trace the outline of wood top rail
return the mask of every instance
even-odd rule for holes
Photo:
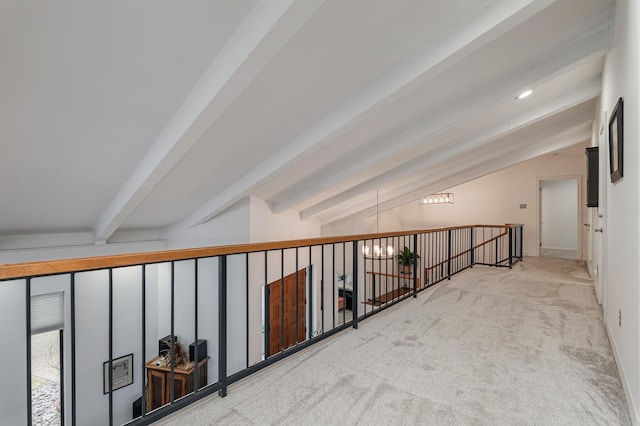
[[[210,257],[295,248],[382,238],[439,232],[473,227],[478,228],[500,228],[505,229],[519,225],[507,224],[509,225],[471,225],[435,228],[397,232],[393,232],[307,239],[210,247],[161,251],[59,260],[11,264],[0,265],[0,280],[16,279],[30,277],[122,267]]]

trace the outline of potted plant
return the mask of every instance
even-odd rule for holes
[[[420,258],[420,256],[416,254],[414,259],[414,253],[410,251],[410,250],[406,245],[403,250],[396,256],[398,260],[399,265],[403,266],[403,273],[410,273],[411,271],[410,267],[414,262],[414,260]]]

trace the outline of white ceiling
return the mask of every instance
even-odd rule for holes
[[[611,35],[614,0],[326,0],[233,0],[44,2],[15,0],[0,3],[0,54],[3,59],[0,83],[0,182],[0,236],[19,233],[92,231],[96,240],[108,240],[116,231],[188,227],[207,221],[248,195],[264,199],[276,214],[292,208],[304,219],[328,223],[355,214],[370,213],[376,204],[376,189],[380,189],[380,209],[387,209],[537,156],[583,143],[590,138],[604,59]],[[528,99],[514,99],[526,87],[535,91]]]

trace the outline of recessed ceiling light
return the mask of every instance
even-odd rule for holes
[[[521,94],[517,96],[517,99],[523,99],[527,97],[532,94],[532,90],[527,90],[521,93]]]

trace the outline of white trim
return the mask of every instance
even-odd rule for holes
[[[621,380],[631,419],[634,426],[640,426],[640,416],[634,400],[631,395],[629,382],[619,355],[619,351],[615,340],[613,337],[607,317],[603,313],[603,317],[608,336]]]

